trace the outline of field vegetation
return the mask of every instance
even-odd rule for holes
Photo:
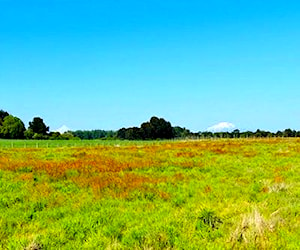
[[[24,146],[24,141],[0,141],[0,249],[7,249],[300,249],[300,140],[296,138],[270,138],[268,139],[233,139],[174,141],[150,141],[138,142],[116,141],[96,141],[92,144],[79,143],[72,145],[67,143],[58,145],[56,141],[39,141],[38,148],[35,141]]]

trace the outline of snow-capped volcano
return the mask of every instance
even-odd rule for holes
[[[70,131],[70,127],[69,129],[66,125],[64,125],[59,128],[55,130],[55,132],[59,132],[61,134],[66,133],[64,132]]]

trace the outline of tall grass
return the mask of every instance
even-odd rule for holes
[[[299,215],[300,199],[300,142],[296,139],[237,140],[220,140],[145,142],[110,142],[96,141],[94,145],[84,145],[56,147],[40,140],[41,146],[37,148],[34,144],[22,148],[22,141],[13,142],[21,146],[8,147],[4,146],[0,147],[0,248],[7,249],[194,249],[299,249],[300,229]]]

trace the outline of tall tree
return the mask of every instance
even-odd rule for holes
[[[49,127],[46,126],[43,120],[39,117],[35,117],[32,122],[29,122],[29,129],[31,129],[34,134],[37,134],[46,135],[49,130]]]
[[[117,138],[122,139],[126,139],[126,128],[122,128],[118,130],[117,133]]]
[[[150,120],[151,127],[153,128],[152,135],[153,139],[170,139],[174,137],[174,132],[170,122],[165,121],[163,118],[152,117]]]
[[[190,130],[186,129],[187,128],[182,128],[178,126],[174,127],[173,128],[173,133],[175,138],[184,138],[190,136],[191,136],[191,134]]]
[[[141,132],[140,132],[143,139],[154,139],[154,129],[151,123],[149,122],[145,122],[141,124]]]
[[[231,132],[233,133],[231,133],[233,138],[239,138],[240,136],[240,130],[238,129],[236,129]]]
[[[283,136],[286,137],[295,137],[296,133],[296,131],[294,130],[289,129],[285,129],[283,132]]]
[[[4,118],[8,116],[10,114],[8,112],[1,110],[0,111],[0,126],[1,126],[4,120]]]
[[[0,135],[2,138],[11,139],[20,139],[24,138],[25,127],[23,122],[18,118],[11,115],[9,115],[4,118],[1,128],[0,126]]]
[[[166,121],[162,118],[152,117],[149,122],[146,122],[141,125],[141,132],[140,132],[143,139],[170,139],[175,137],[174,129],[171,125],[171,123]]]

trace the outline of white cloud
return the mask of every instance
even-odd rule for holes
[[[219,123],[214,125],[208,128],[207,127],[207,131],[214,132],[228,132],[233,130],[237,127],[235,125],[229,122],[221,122]]]
[[[66,132],[71,130],[65,125],[63,125],[63,126],[59,128],[56,130],[54,131],[56,132],[60,132],[58,133],[62,134]]]

